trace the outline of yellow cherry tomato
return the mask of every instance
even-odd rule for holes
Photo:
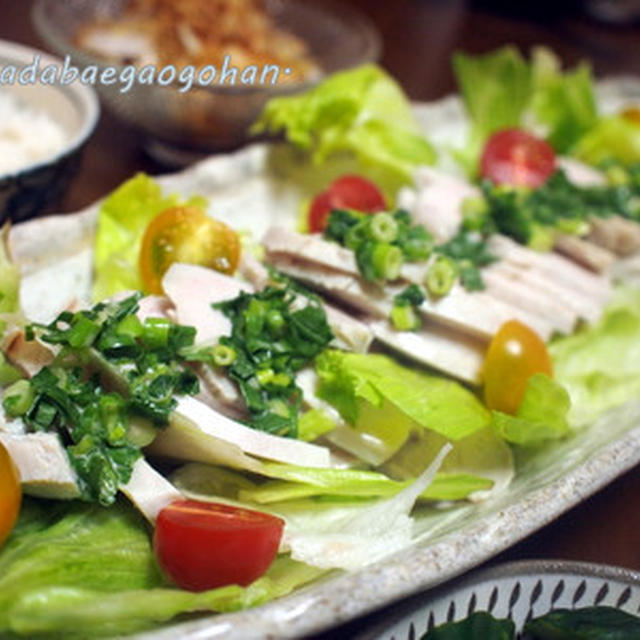
[[[19,512],[21,501],[21,489],[17,470],[4,446],[0,442],[0,547],[12,530],[14,526]]]
[[[237,267],[240,251],[240,242],[237,234],[225,224],[209,217],[199,208],[191,206],[177,206],[166,210],[157,215],[148,225],[143,236],[139,258],[139,267],[144,287],[148,293],[162,294],[161,280],[164,274],[173,263],[180,262],[205,266],[227,274],[232,274]]]
[[[620,114],[624,119],[635,124],[640,124],[640,108],[637,106],[631,106],[621,110]]]
[[[551,359],[545,344],[538,334],[524,324],[516,320],[511,320],[502,325],[491,341],[484,363],[484,396],[488,408],[506,413],[515,414],[520,405],[524,395],[528,378],[537,373],[543,373],[551,376],[553,372]]]

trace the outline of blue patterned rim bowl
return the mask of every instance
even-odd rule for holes
[[[45,84],[38,81],[33,84],[21,85],[17,83],[0,85],[0,91],[10,92],[26,103],[45,113],[62,127],[65,137],[64,146],[57,152],[35,163],[8,173],[0,174],[0,225],[7,221],[18,222],[36,216],[46,208],[60,201],[79,167],[82,149],[94,130],[99,117],[99,103],[93,88],[77,83],[67,85],[55,84]],[[61,65],[62,61],[38,50],[0,39],[0,69],[12,66],[19,71],[32,64],[36,55],[40,56],[39,65],[40,71],[49,64]]]
[[[357,640],[419,640],[427,631],[446,622],[462,620],[475,611],[488,611],[498,618],[512,618],[518,632],[529,619],[559,608],[574,609],[596,605],[614,607],[635,615],[640,614],[640,573],[625,568],[571,561],[537,560],[508,563],[471,573],[399,604],[387,619],[357,636]]]

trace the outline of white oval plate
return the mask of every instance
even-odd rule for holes
[[[204,640],[217,638],[252,639],[298,637],[335,626],[401,598],[435,586],[474,567],[542,527],[640,462],[640,403],[632,403],[607,414],[595,424],[522,464],[514,481],[505,492],[482,504],[465,504],[440,511],[423,507],[416,512],[416,540],[409,548],[355,573],[336,573],[282,599],[250,610],[216,616],[210,615],[142,634],[135,637],[173,640],[177,637]],[[296,182],[297,166],[285,171],[270,159],[265,145],[258,144],[232,154],[214,157],[180,173],[158,179],[167,191],[208,196],[211,214],[239,229],[248,229],[257,239],[272,223],[295,226],[301,194]],[[87,298],[90,286],[93,230],[97,209],[97,205],[77,214],[34,220],[11,229],[16,258],[23,264],[25,292],[24,305],[33,309],[32,319],[47,321],[46,313],[55,311],[76,298]],[[458,98],[447,98],[434,104],[416,105],[416,115],[427,132],[434,132],[434,141],[441,146],[461,144],[464,127],[462,110]],[[603,83],[599,90],[604,110],[610,111],[629,101],[640,102],[640,81],[624,78]]]

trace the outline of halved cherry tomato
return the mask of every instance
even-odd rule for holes
[[[531,329],[517,320],[512,320],[503,324],[491,340],[484,364],[484,393],[487,406],[491,409],[513,414],[517,411],[524,395],[528,378],[537,373],[544,373],[551,376],[553,372],[551,359],[544,341]]]
[[[21,490],[18,472],[9,455],[4,446],[0,442],[0,547],[13,529],[19,512],[21,501]]]
[[[161,280],[166,270],[175,262],[182,262],[209,267],[227,274],[233,273],[237,267],[240,251],[240,242],[237,234],[225,224],[209,217],[201,209],[191,206],[176,206],[163,211],[150,222],[145,231],[142,241],[139,259],[139,266],[143,284],[148,293],[162,294]]]
[[[486,143],[480,162],[480,169],[482,177],[490,179],[495,183],[516,186],[537,187],[544,183],[555,169],[555,154],[553,148],[546,142],[520,129],[504,129],[493,134]]]
[[[327,189],[316,196],[312,202],[309,211],[309,231],[314,232],[322,232],[326,228],[328,215],[334,209],[346,208],[368,213],[373,213],[387,209],[383,194],[374,183],[358,175],[345,175],[333,181]]]
[[[284,523],[280,518],[265,513],[227,505],[189,500],[176,500],[162,510],[157,519],[154,537],[154,548],[160,565],[167,575],[180,587],[195,591],[200,591],[231,584],[247,585],[262,575],[267,569],[276,555],[282,535]]]

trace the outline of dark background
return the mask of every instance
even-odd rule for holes
[[[349,0],[373,20],[383,36],[384,48],[382,63],[399,81],[413,100],[433,100],[453,91],[454,84],[449,61],[452,52],[459,49],[474,53],[481,53],[507,43],[517,44],[525,53],[532,45],[543,44],[551,47],[571,66],[586,57],[590,60],[597,75],[640,73],[640,27],[632,23],[615,26],[599,23],[585,13],[585,4],[578,2],[498,2],[469,3],[459,0]],[[623,476],[595,496],[531,537],[496,558],[492,562],[528,558],[563,558],[608,563],[640,570],[640,468]],[[88,205],[137,171],[159,172],[164,170],[142,154],[139,137],[107,113],[103,113],[98,129],[88,145],[80,173],[58,210],[73,211]],[[30,23],[30,1],[0,0],[0,37],[43,48]],[[326,638],[348,637],[360,623],[327,633]],[[633,8],[637,3],[621,2]]]

